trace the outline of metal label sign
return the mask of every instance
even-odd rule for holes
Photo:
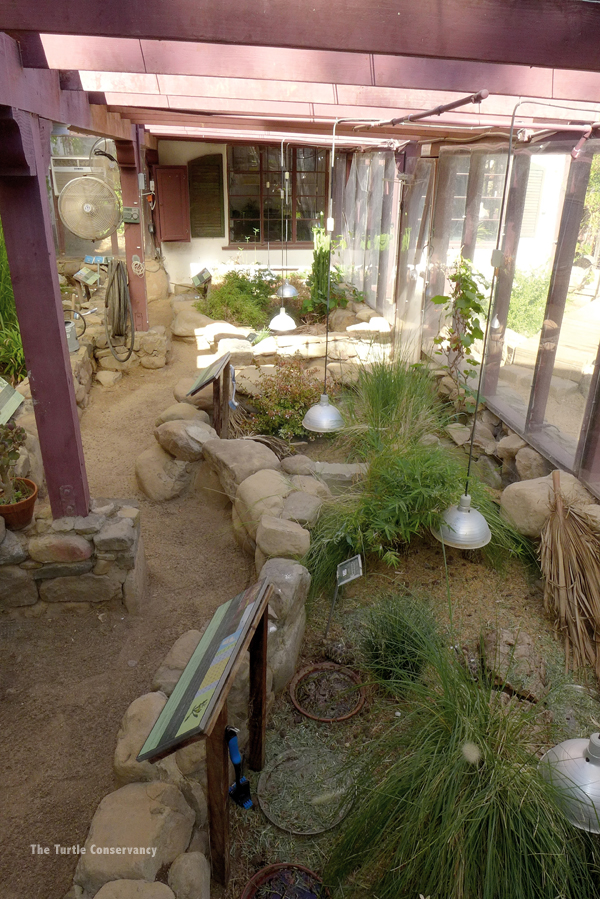
[[[222,356],[200,372],[196,381],[186,396],[192,396],[220,376],[225,366],[230,361],[230,351]]]
[[[338,587],[348,583],[362,576],[363,572],[362,561],[362,556],[358,554],[337,566],[336,579],[336,583]]]
[[[0,377],[0,424],[5,424],[24,401],[24,397],[10,385],[7,381]]]
[[[164,755],[192,737],[203,734],[227,677],[235,662],[268,587],[267,581],[263,580],[244,591],[218,608],[171,695],[137,757],[138,762]]]

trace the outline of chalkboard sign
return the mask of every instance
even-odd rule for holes
[[[138,761],[156,758],[166,754],[182,743],[205,732],[226,680],[238,657],[247,635],[260,613],[264,612],[268,598],[268,582],[263,580],[244,591],[218,608],[165,706],[137,757]]]
[[[196,238],[225,237],[223,183],[223,157],[220,153],[200,157],[188,163],[190,208],[191,237]]]

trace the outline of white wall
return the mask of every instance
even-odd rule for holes
[[[287,249],[287,261],[282,255],[281,245],[277,245],[269,250],[256,250],[250,245],[243,244],[239,246],[229,247],[228,227],[227,160],[226,145],[194,141],[158,141],[159,164],[170,165],[184,165],[200,156],[221,153],[224,157],[224,202],[226,213],[226,233],[220,238],[192,238],[190,242],[163,242],[161,248],[165,258],[166,267],[173,291],[177,289],[175,285],[184,285],[191,286],[191,276],[205,267],[214,272],[221,266],[235,263],[243,265],[270,265],[275,269],[283,265],[292,266],[301,269],[309,269],[312,264],[312,249]]]

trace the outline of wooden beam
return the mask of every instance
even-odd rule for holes
[[[61,90],[59,71],[40,69],[23,69],[17,43],[6,34],[0,34],[0,104],[18,109],[47,119],[72,125],[83,131],[115,138],[127,138],[131,136],[131,123],[123,120],[119,114],[111,113],[99,106],[90,106],[85,91]]]
[[[292,4],[287,0],[264,0],[259,6],[250,0],[180,0],[166,5],[162,0],[87,0],[2,0],[0,7],[0,28],[7,30],[139,38],[330,50],[432,57],[578,69],[585,58],[590,70],[600,71],[600,57],[597,52],[600,35],[600,11],[597,4],[575,0],[560,0],[545,4],[541,13],[539,0],[443,0],[422,0],[417,5],[411,0],[387,2],[356,0],[311,0],[310,4]]]
[[[13,117],[21,137],[23,150],[21,172],[16,172],[14,146],[14,129],[11,137],[13,148],[8,156],[0,153],[0,209],[17,312],[31,388],[50,503],[54,517],[88,515],[89,493],[69,356],[50,220],[46,179],[50,150],[50,123],[16,111]],[[11,114],[4,110],[3,125]]]

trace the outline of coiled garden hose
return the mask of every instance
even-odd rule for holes
[[[107,281],[105,297],[105,326],[108,345],[114,358],[121,363],[127,362],[133,352],[135,337],[134,320],[128,284],[126,268],[122,260],[109,259]],[[129,333],[129,340],[128,345],[118,345],[122,354],[117,353],[114,341],[117,337],[127,338]],[[122,355],[124,350],[127,355]]]

